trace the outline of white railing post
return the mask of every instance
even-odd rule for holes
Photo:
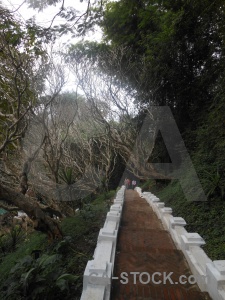
[[[83,278],[83,291],[81,296],[81,300],[109,300],[110,298],[111,284],[114,265],[116,247],[119,225],[120,224],[124,199],[125,186],[122,186],[117,193],[114,203],[107,214],[105,222],[103,228],[101,228],[99,234],[96,247],[94,253],[93,259],[87,263]]]
[[[225,300],[225,260],[216,261],[212,261],[206,254],[201,247],[205,242],[202,238],[198,233],[188,233],[185,229],[186,222],[183,218],[179,217],[172,217],[172,208],[167,208],[163,202],[159,202],[159,198],[155,196],[150,192],[146,192],[142,193],[140,188],[136,189],[140,196],[146,199],[149,204],[158,217],[162,222],[165,229],[169,231],[172,238],[177,248],[182,251],[188,263],[191,270],[200,289],[209,293],[213,300]]]

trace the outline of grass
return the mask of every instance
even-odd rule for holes
[[[225,260],[225,202],[220,199],[221,198],[216,197],[210,200],[210,202],[194,202],[187,201],[179,183],[177,180],[173,180],[170,184],[166,186],[162,185],[153,185],[150,191],[159,197],[161,201],[165,202],[166,206],[172,208],[173,212],[173,216],[175,216],[184,218],[187,224],[185,228],[189,232],[197,232],[202,236],[206,243],[207,244],[202,247],[207,254],[212,260]]]

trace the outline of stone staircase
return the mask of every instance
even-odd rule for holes
[[[132,190],[127,190],[126,192],[122,218],[117,245],[116,255],[111,294],[111,300],[193,300],[207,300],[211,299],[207,293],[201,292],[197,285],[193,283],[194,279],[192,275],[182,251],[177,250],[169,233],[164,229],[162,224],[147,202],[139,196],[137,192]]]

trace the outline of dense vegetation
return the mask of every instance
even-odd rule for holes
[[[86,197],[84,207],[73,216],[64,219],[60,225],[62,231],[64,236],[62,240],[49,244],[44,234],[35,232],[26,235],[19,227],[12,227],[10,232],[6,235],[0,237],[0,299],[64,299],[80,299],[82,288],[84,270],[88,260],[92,259],[100,228],[102,227],[113,196],[116,194],[114,190],[96,197],[90,202],[90,197]]]
[[[203,247],[204,250],[212,260],[225,260],[225,224],[224,219],[225,215],[224,204],[220,197],[215,197],[209,202],[188,202],[179,183],[179,181],[175,180],[168,185],[160,183],[156,183],[151,180],[143,183],[143,191],[150,191],[159,197],[161,201],[165,202],[166,206],[172,208],[173,212],[173,216],[182,217],[184,218],[187,224],[184,228],[189,232],[197,232],[202,236],[206,243]]]
[[[84,255],[75,239],[82,239],[81,246],[87,245],[88,256],[93,249],[88,247],[94,240],[88,222],[93,213],[93,201],[100,194],[116,188],[126,175],[144,183],[174,209],[175,214],[184,217],[189,224],[188,230],[199,232],[207,242],[205,249],[212,259],[224,259],[225,237],[223,222],[225,214],[225,125],[224,121],[225,101],[225,3],[221,0],[177,0],[152,0],[86,1],[86,12],[80,14],[75,7],[66,7],[65,1],[55,0],[38,1],[26,0],[33,9],[43,10],[50,5],[60,5],[58,15],[66,21],[55,27],[53,19],[48,29],[37,26],[34,19],[24,22],[13,13],[0,6],[0,181],[0,208],[6,210],[11,217],[20,210],[26,212],[35,230],[47,234],[53,246],[48,246],[43,235],[35,234],[25,242],[21,227],[0,228],[1,255],[4,259],[1,264],[0,279],[5,295],[10,291],[3,287],[10,284],[15,293],[25,298],[32,287],[30,281],[43,283],[37,293],[42,294],[46,280],[50,279],[54,288],[48,290],[50,297],[57,291],[69,297],[71,290],[79,294],[81,270],[73,260],[82,260]],[[175,179],[174,166],[188,188],[193,189],[193,170],[189,162],[192,162],[205,194],[207,200],[188,202],[181,188],[181,182]],[[88,41],[68,44],[60,48],[56,42],[61,35],[70,33],[72,37],[85,35],[89,30],[95,30],[98,25],[104,34],[101,42]],[[165,115],[154,114],[161,105],[169,107],[191,159],[185,159],[180,140],[173,142],[172,135],[165,137],[170,131]],[[37,260],[23,255],[42,246],[43,255]],[[154,163],[175,163],[170,151],[176,158],[176,163],[164,173]],[[70,71],[74,80],[74,88],[69,90],[66,83]],[[61,250],[65,252],[67,263],[66,270],[62,265]],[[164,134],[160,135],[157,126],[164,121]],[[11,270],[15,258],[23,259]],[[81,208],[81,215],[74,217],[76,208]],[[73,224],[77,224],[75,232],[71,232]],[[52,263],[59,265],[56,273]],[[78,272],[73,272],[72,268],[79,268]],[[12,248],[13,253],[8,253],[8,248]],[[62,219],[62,227],[57,219]]]
[[[224,222],[225,202],[225,157],[224,153],[225,141],[224,112],[225,104],[224,91],[224,46],[225,28],[224,1],[130,1],[123,0],[107,3],[101,23],[104,33],[105,42],[110,49],[118,47],[126,47],[126,53],[123,57],[122,64],[123,75],[118,78],[136,90],[136,100],[144,110],[153,105],[168,105],[172,111],[201,183],[208,202],[188,202],[178,182],[173,180],[169,185],[165,184],[161,186],[160,198],[174,208],[174,213],[185,218],[190,225],[188,229],[199,232],[207,241],[206,250],[211,259],[224,259],[225,247]],[[162,162],[170,162],[163,139],[157,138],[150,157],[151,161]],[[186,166],[186,181],[191,181],[189,167]],[[112,72],[119,74],[117,66],[113,65]]]

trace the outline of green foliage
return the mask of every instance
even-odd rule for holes
[[[4,291],[2,295],[4,299],[18,299],[18,295],[22,299],[47,299],[51,298],[58,299],[63,299],[59,297],[66,297],[70,289],[70,284],[76,281],[78,277],[71,274],[66,273],[62,274],[64,268],[58,264],[62,257],[58,254],[51,255],[43,254],[40,258],[36,260],[30,256],[26,256],[21,260],[11,269],[9,278],[5,281],[5,289],[3,286]]]
[[[106,215],[107,209],[105,202],[105,198],[112,197],[116,191],[110,191],[105,195],[96,199],[98,201],[86,205],[90,207],[86,213],[93,212],[94,217],[84,219],[80,213],[76,214],[74,217],[66,218],[62,221],[61,226],[64,235],[64,239],[60,241],[56,241],[51,245],[47,244],[46,236],[35,233],[28,236],[26,241],[22,242],[17,249],[13,252],[4,256],[4,260],[0,264],[0,299],[57,299],[70,299],[74,297],[80,298],[82,287],[83,273],[88,260],[92,258],[96,244],[98,234]],[[36,260],[31,256],[32,250],[41,250],[42,256]]]
[[[17,261],[21,259],[26,255],[30,255],[33,250],[38,249],[44,249],[47,243],[46,239],[46,235],[38,233],[35,232],[24,240],[22,243],[18,244],[18,247],[12,252],[10,248],[10,253],[5,253],[5,254],[0,262],[0,287],[7,277],[9,273],[11,268],[15,265]]]
[[[58,25],[54,25],[51,29],[58,35],[70,33],[74,36],[83,35],[87,32],[94,29],[94,25],[98,24],[99,20],[102,15],[101,7],[103,1],[88,1],[78,0],[85,3],[86,7],[82,6],[82,11],[79,11],[80,7],[74,3],[74,7],[66,2],[59,0],[26,0],[30,8],[36,9],[40,12],[44,10],[50,6],[57,6],[55,5],[60,4],[57,15],[66,21]],[[47,32],[50,31],[49,27]]]
[[[80,213],[83,219],[87,221],[90,220],[92,220],[92,222],[95,218],[96,213],[93,206],[90,204],[84,204],[82,210],[81,208]]]
[[[155,185],[155,186],[151,188],[151,191],[159,197],[161,201],[165,202],[166,206],[172,207],[173,212],[173,216],[183,217],[187,223],[186,230],[189,232],[198,232],[202,236],[206,243],[203,247],[208,256],[213,260],[225,260],[225,224],[224,220],[225,215],[224,208],[224,203],[219,199],[214,198],[211,202],[194,202],[187,201],[178,180],[173,180],[170,184],[165,187]]]
[[[66,236],[77,237],[77,234],[82,235],[85,231],[85,225],[82,221],[79,215],[79,214],[73,217],[69,217],[63,220],[61,227],[63,232]]]
[[[21,226],[17,226],[19,225],[12,227],[8,233],[7,231],[4,235],[3,232],[0,237],[0,259],[2,258],[8,253],[15,251],[19,244],[25,239],[25,235],[24,231]]]
[[[73,172],[73,168],[72,167],[68,167],[64,169],[63,169],[59,172],[59,176],[67,185],[71,185],[71,184],[75,183],[75,180]]]
[[[115,196],[116,192],[116,190],[113,190],[103,193],[96,198],[93,202],[93,205],[103,205],[105,204],[105,200],[109,200],[113,198]]]
[[[117,190],[111,190],[107,192],[106,195],[106,199],[112,199],[116,194]]]
[[[59,2],[61,1],[59,0],[27,0],[26,2],[28,3],[30,8],[37,9],[39,10],[37,11],[42,11],[49,6],[54,5],[55,5]]]
[[[207,194],[209,198],[216,197],[224,199],[225,177],[225,157],[224,152],[225,142],[224,144],[225,138],[224,121],[223,112],[225,108],[224,103],[224,96],[221,94],[223,90],[219,90],[217,96],[217,102],[213,103],[210,108],[209,112],[205,113],[204,118],[204,124],[199,127],[192,135],[196,139],[192,156],[196,168],[199,174],[200,179]]]
[[[224,197],[224,187],[221,176],[218,171],[218,168],[216,172],[216,173],[207,172],[205,169],[204,172],[202,176],[201,175],[201,180],[206,191],[206,195],[210,200],[210,197],[218,195],[219,196],[220,196],[222,200]]]
[[[225,143],[224,114],[225,108],[224,89],[225,67],[224,54],[225,18],[224,13],[225,5],[223,0],[213,1],[173,1],[122,0],[118,1],[104,1],[103,17],[97,20],[99,13],[98,8],[90,10],[84,23],[77,23],[78,34],[82,34],[90,26],[98,22],[103,30],[105,39],[102,43],[86,42],[70,47],[68,62],[87,61],[97,69],[113,77],[113,83],[118,84],[131,91],[136,97],[136,102],[142,108],[148,107],[149,103],[156,105],[170,105],[178,125],[182,133],[189,133],[191,156],[209,202],[204,203],[193,203],[187,202],[178,182],[174,181],[162,190],[162,186],[154,185],[152,181],[147,181],[142,187],[143,189],[154,188],[162,200],[172,206],[175,215],[184,217],[188,224],[190,230],[197,231],[205,238],[207,243],[205,248],[212,259],[224,259],[224,205],[225,171],[225,157],[224,153]],[[94,244],[97,230],[111,198],[115,192],[107,193],[109,183],[107,178],[102,178],[101,195],[94,200],[88,198],[84,200],[82,209],[72,218],[67,218],[62,224],[63,231],[69,236],[52,248],[52,253],[44,254],[41,259],[35,261],[31,258],[26,258],[18,264],[16,270],[12,269],[10,286],[17,296],[27,297],[32,289],[36,295],[42,295],[48,278],[56,292],[47,288],[50,297],[56,297],[65,292],[66,296],[74,277],[69,272],[75,270],[81,276],[83,268]],[[20,106],[16,100],[22,99],[22,113],[26,110],[28,103],[36,99],[35,90],[31,89],[32,67],[43,54],[41,41],[47,31],[43,31],[30,21],[26,27],[16,21],[9,15],[2,12],[0,61],[2,72],[0,79],[1,116],[0,121],[1,140],[14,121],[8,115],[15,114]],[[7,276],[16,259],[22,256],[20,248],[28,255],[33,246],[28,243],[18,248],[21,234],[15,229],[9,235],[0,237],[0,247],[4,256],[7,249],[11,248],[16,252],[5,255],[0,267],[0,279],[3,280],[3,273]],[[94,120],[79,122],[80,135],[85,141],[92,141],[91,146],[97,158],[94,163],[97,167],[101,158],[101,140],[96,137],[92,139],[94,133],[102,134],[102,127],[95,124]],[[71,166],[60,170],[60,179],[69,186],[75,182],[75,171]],[[59,0],[27,0],[31,7],[42,10],[49,5],[55,5]],[[155,161],[164,162],[169,158],[160,140],[155,148]],[[61,16],[71,23],[76,21],[76,11],[72,10],[61,10]],[[70,137],[72,142],[68,145],[78,160],[81,146],[79,142]],[[183,184],[190,186],[192,179],[187,167],[187,175]],[[62,253],[69,269],[64,270],[62,264]],[[67,25],[63,24],[60,29],[61,33],[67,30]],[[81,279],[76,287],[76,292],[80,287]],[[60,266],[58,270],[54,269],[53,264]],[[90,127],[90,121],[96,126]],[[23,65],[16,65],[21,61]],[[105,108],[106,117],[108,107]],[[79,169],[84,170],[82,164]],[[7,289],[6,294],[12,292]],[[85,112],[85,103],[82,108]],[[53,294],[58,291],[58,295]]]
[[[0,152],[4,151],[7,146],[10,150],[15,149],[16,146],[15,141],[24,136],[27,128],[28,120],[28,116],[31,108],[35,106],[37,98],[37,93],[43,89],[44,76],[41,70],[45,68],[39,65],[46,60],[45,52],[42,47],[42,40],[38,39],[35,27],[31,22],[29,24],[25,24],[18,20],[6,9],[3,9],[0,5],[0,14],[1,18],[0,31],[0,97]],[[41,73],[37,74],[38,69]]]
[[[90,41],[86,41],[84,42],[80,42],[70,46],[68,52],[67,61],[78,61],[84,58],[88,59],[92,64],[97,63],[95,62],[101,63],[101,61],[100,57],[105,57],[110,49],[109,46],[103,43],[99,43]]]
[[[109,201],[113,198],[116,193],[116,191],[112,190],[111,191],[100,194],[93,202],[85,203],[80,211],[80,214],[85,221],[94,223],[99,219],[100,215],[104,215],[108,209],[110,204]]]
[[[110,48],[114,54],[117,48],[125,47],[126,56],[118,56],[117,60],[109,60],[106,53],[105,57],[99,50],[99,66],[104,65],[103,72],[111,72],[118,81],[137,90],[137,102],[142,103],[149,103],[159,105],[169,105],[173,111],[179,127],[182,132],[186,130],[188,126],[195,126],[201,119],[208,105],[212,103],[220,76],[222,75],[224,62],[224,4],[222,0],[212,2],[208,0],[204,2],[200,1],[191,2],[187,0],[183,1],[133,1],[122,0],[118,1],[107,1],[104,7],[103,14],[100,25],[104,33],[105,44],[109,47],[104,49],[108,54]],[[92,58],[97,56],[94,50]],[[195,125],[190,123],[195,119]]]
[[[18,226],[15,226],[11,228],[9,233],[8,234],[10,242],[10,244],[11,244],[9,248],[11,248],[13,252],[20,241],[21,242],[25,237],[25,234],[23,229],[21,228],[23,227],[16,225]]]
[[[150,179],[148,180],[140,185],[140,186],[143,192],[144,191],[149,191],[150,190],[152,186],[154,186],[155,183],[154,180]]]

